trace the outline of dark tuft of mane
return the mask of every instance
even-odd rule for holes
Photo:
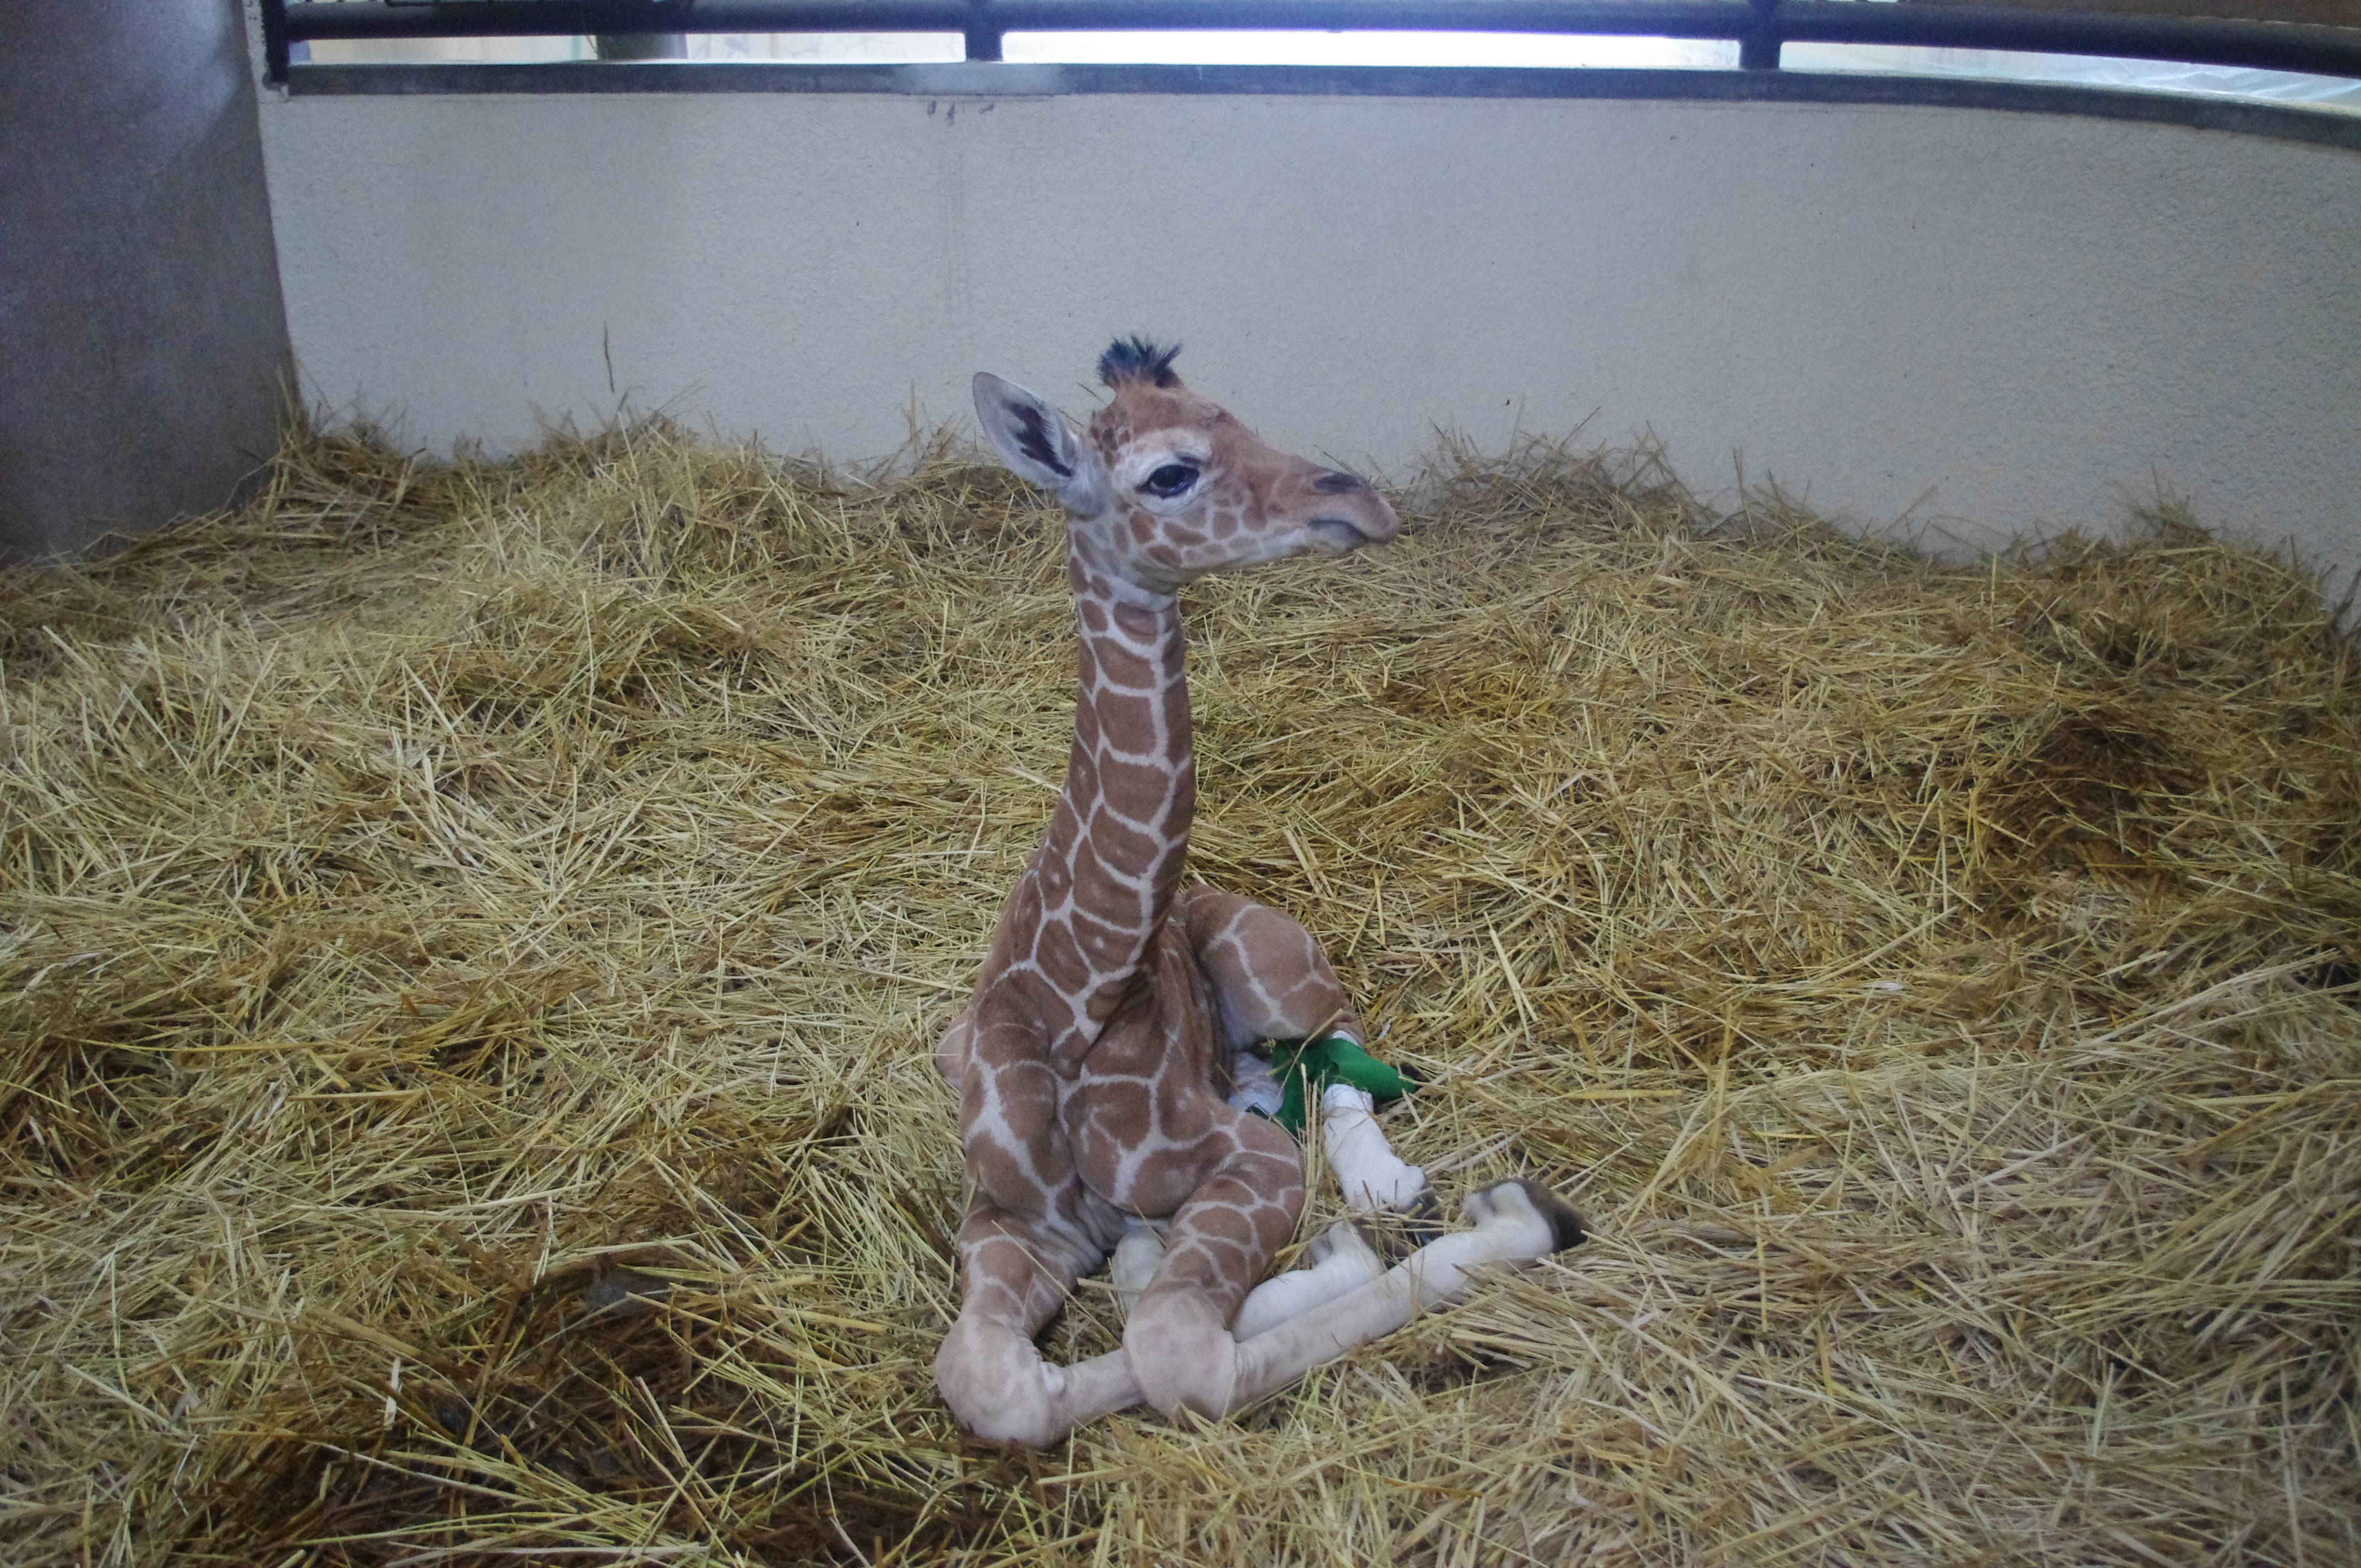
[[[1180,345],[1160,349],[1145,336],[1135,335],[1127,339],[1117,338],[1102,356],[1097,366],[1104,384],[1113,389],[1127,381],[1145,381],[1159,387],[1175,387],[1180,383],[1170,366],[1180,351]]]

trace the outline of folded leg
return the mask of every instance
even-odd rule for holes
[[[1110,1259],[1110,1278],[1125,1317],[1128,1317],[1161,1264],[1166,1249],[1165,1234],[1169,1225],[1164,1222],[1127,1217],[1123,1236]]]
[[[1215,1418],[1235,1414],[1301,1379],[1311,1369],[1407,1326],[1417,1315],[1466,1296],[1473,1270],[1489,1265],[1521,1266],[1576,1245],[1584,1237],[1581,1221],[1564,1201],[1530,1181],[1510,1181],[1469,1196],[1465,1212],[1471,1227],[1433,1241],[1388,1271],[1345,1221],[1313,1244],[1312,1267],[1277,1276],[1246,1297],[1229,1332],[1219,1328],[1221,1291],[1200,1288],[1184,1268],[1171,1283],[1157,1279],[1126,1329],[1125,1348],[1068,1367],[1041,1362],[1024,1319],[1063,1299],[1064,1287],[1050,1292],[1032,1246],[1000,1254],[1005,1232],[980,1236],[981,1246],[964,1249],[972,1279],[983,1277],[937,1361],[938,1382],[964,1427],[987,1439],[1045,1447],[1082,1423],[1145,1401],[1175,1417],[1183,1409]],[[1140,1223],[1125,1236],[1133,1255],[1117,1265],[1118,1288],[1160,1258],[1156,1228]]]
[[[1014,1215],[979,1196],[962,1227],[960,1244],[964,1290],[961,1315],[939,1349],[934,1367],[938,1389],[961,1426],[982,1439],[1040,1447],[1058,1442],[1077,1426],[1140,1402],[1143,1395],[1122,1350],[1064,1367],[1043,1360],[1033,1338],[1066,1299],[1075,1278],[1104,1253],[1070,1224]]]
[[[1410,1210],[1430,1190],[1423,1168],[1407,1164],[1397,1157],[1374,1116],[1373,1096],[1367,1091],[1342,1083],[1330,1083],[1322,1092],[1320,1115],[1323,1150],[1330,1168],[1335,1175],[1348,1207],[1362,1212]]]
[[[1234,1053],[1264,1039],[1304,1039],[1318,1034],[1340,1034],[1365,1044],[1363,1026],[1321,945],[1301,924],[1279,911],[1209,887],[1186,888],[1173,907],[1215,998],[1223,1045]],[[1351,1207],[1364,1211],[1408,1208],[1428,1189],[1423,1171],[1397,1158],[1373,1116],[1370,1096],[1345,1085],[1331,1085],[1322,1097],[1320,1119],[1323,1148]]]
[[[961,1312],[939,1350],[934,1367],[939,1390],[961,1424],[979,1437],[1038,1446],[1058,1441],[1075,1426],[1140,1400],[1128,1365],[1119,1353],[1064,1368],[1043,1362],[1033,1338],[1064,1302],[1080,1275],[1104,1260],[1124,1229],[1122,1213],[1082,1182],[1058,1123],[1060,1085],[1047,1063],[1012,1049],[993,1066],[977,1061],[972,1034],[961,1076],[962,1160],[973,1188],[960,1235]]]
[[[1360,1022],[1317,939],[1298,922],[1278,910],[1200,884],[1178,894],[1170,917],[1180,922],[1216,1000],[1222,1044],[1232,1051],[1268,1039],[1301,1039],[1327,1029],[1364,1039]]]
[[[1224,1414],[1245,1408],[1293,1383],[1313,1367],[1406,1326],[1419,1313],[1459,1299],[1467,1291],[1469,1271],[1488,1264],[1522,1265],[1578,1244],[1584,1234],[1580,1220],[1564,1201],[1532,1182],[1510,1181],[1469,1196],[1466,1210],[1472,1227],[1430,1243],[1377,1279],[1243,1342],[1238,1347],[1235,1383]]]
[[[1145,1399],[1170,1417],[1185,1409],[1205,1416],[1221,1416],[1229,1405],[1238,1347],[1229,1329],[1245,1299],[1293,1234],[1303,1199],[1301,1158],[1292,1139],[1276,1124],[1221,1106],[1216,1135],[1228,1145],[1172,1217],[1162,1259],[1130,1315],[1124,1344]]]
[[[1307,1250],[1308,1266],[1269,1277],[1249,1293],[1231,1325],[1232,1339],[1244,1343],[1289,1320],[1323,1306],[1382,1276],[1386,1266],[1350,1221],[1339,1221],[1312,1243]]]

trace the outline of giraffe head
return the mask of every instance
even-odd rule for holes
[[[1138,587],[1166,595],[1201,576],[1300,554],[1342,555],[1366,544],[1389,543],[1400,530],[1394,512],[1364,479],[1272,447],[1217,404],[1186,389],[1170,367],[1178,348],[1163,350],[1137,338],[1117,341],[1100,359],[1100,374],[1114,394],[1081,431],[1038,396],[987,372],[973,378],[979,422],[1003,460],[1020,477],[1056,494],[1069,513],[1072,542],[1097,565]]]

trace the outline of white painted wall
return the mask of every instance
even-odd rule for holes
[[[1446,425],[1496,448],[1518,427],[1611,440],[1653,429],[1698,489],[1726,489],[1734,463],[1862,526],[1931,525],[1974,542],[2067,524],[2105,528],[2161,485],[2192,497],[2206,521],[2348,569],[2361,565],[2361,152],[2194,128],[1955,108],[1658,102],[1094,95],[996,99],[763,93],[269,98],[262,115],[292,340],[314,393],[390,415],[428,447],[476,436],[498,450],[531,440],[537,412],[595,421],[624,393],[793,450],[865,459],[897,446],[912,396],[928,417],[965,419],[968,374],[989,367],[1082,410],[1090,364],[1111,334],[1136,330],[1186,342],[1183,372],[1276,440],[1400,474]]]

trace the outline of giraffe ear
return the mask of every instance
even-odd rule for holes
[[[1107,485],[1104,470],[1094,449],[1056,409],[1030,391],[989,372],[979,372],[972,380],[977,419],[992,445],[1009,468],[1030,483],[1053,492],[1068,510],[1079,516],[1093,516],[1105,508]]]

